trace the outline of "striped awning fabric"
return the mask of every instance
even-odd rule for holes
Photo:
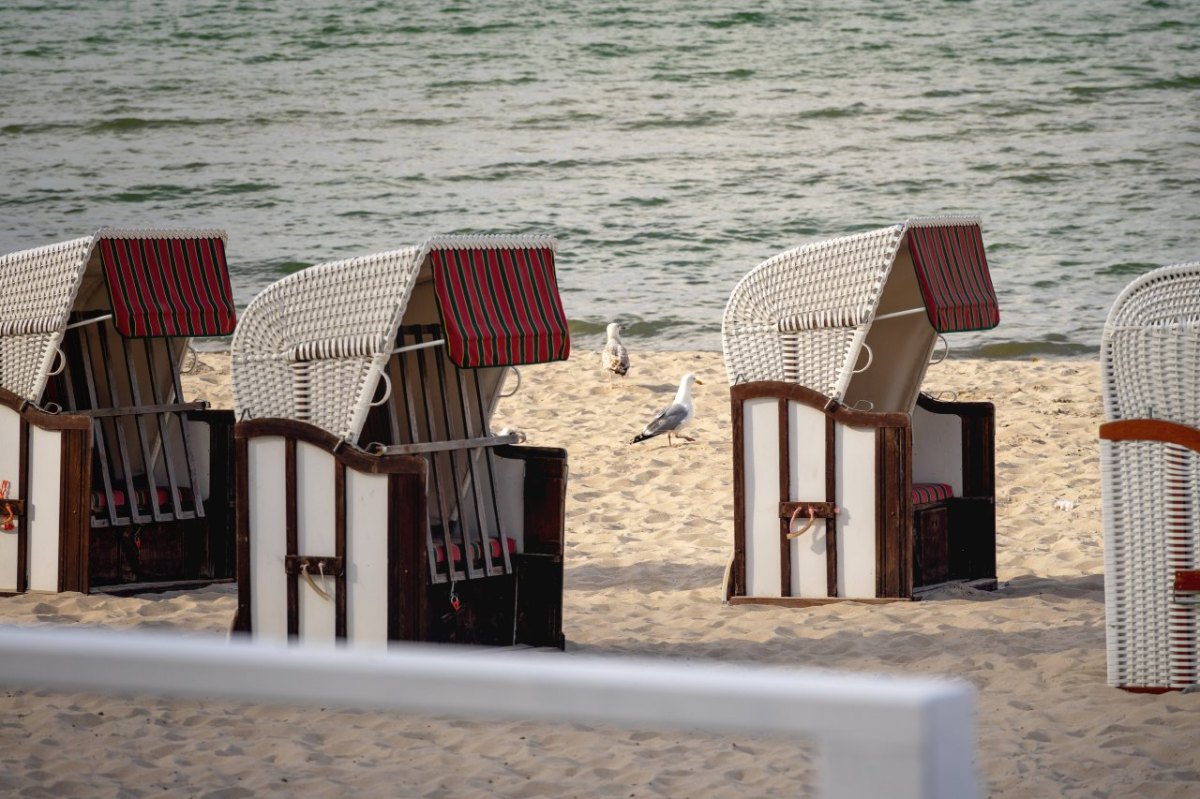
[[[469,368],[543,363],[567,359],[570,349],[569,329],[558,290],[554,266],[554,251],[549,248],[490,248],[430,249],[431,265],[450,358],[458,367]]]
[[[997,300],[988,269],[980,228],[977,224],[952,224],[946,225],[914,226],[908,230],[907,240],[930,323],[940,333],[991,329],[999,323],[999,312]]]
[[[151,237],[103,237],[96,243],[112,302],[115,328],[125,337],[215,336],[231,334],[237,323],[228,273],[223,238]]]

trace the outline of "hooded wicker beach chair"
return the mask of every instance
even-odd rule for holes
[[[342,641],[370,646],[401,640],[562,646],[561,615],[566,451],[521,445],[521,434],[491,431],[490,419],[510,367],[567,359],[570,337],[557,288],[553,238],[537,236],[449,236],[430,239],[424,245],[314,266],[268,286],[245,310],[232,344],[238,473],[239,607],[233,630],[318,644]]]
[[[844,599],[875,600],[909,599],[950,581],[986,588],[995,586],[994,477],[994,409],[990,403],[942,402],[919,392],[932,357],[949,351],[937,345],[942,334],[992,328],[1000,320],[977,218],[927,218],[795,248],[767,260],[745,275],[733,291],[723,319],[723,350],[731,388],[734,466],[734,551],[725,585],[726,600],[801,606]]]
[[[1109,313],[1101,345],[1102,388],[1106,421],[1100,429],[1105,555],[1105,585],[1108,683],[1131,690],[1160,691],[1193,687],[1200,682],[1200,262],[1159,268],[1132,281],[1117,298]]]
[[[234,577],[232,510],[232,411],[210,410],[205,402],[185,402],[179,378],[193,336],[226,336],[234,329],[235,317],[225,259],[225,233],[211,230],[103,230],[94,235],[0,257],[0,503],[0,588],[3,592],[125,590],[178,587]]]

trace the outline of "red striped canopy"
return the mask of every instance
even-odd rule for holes
[[[930,323],[940,333],[991,329],[1000,322],[997,299],[988,270],[980,229],[977,224],[957,224],[953,225],[917,226],[908,229],[907,240]]]
[[[553,250],[548,248],[481,248],[477,249],[434,249],[430,251],[431,265],[450,358],[459,367],[469,368],[543,363],[567,359],[570,349],[568,324],[560,299],[555,275]]]
[[[109,291],[116,330],[125,337],[213,336],[231,334],[237,324],[222,238],[100,238],[97,246]]]

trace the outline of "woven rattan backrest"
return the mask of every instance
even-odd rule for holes
[[[794,248],[769,259],[745,275],[733,290],[723,318],[723,346],[730,383],[754,381],[778,380],[806,385],[832,397],[840,397],[850,377],[858,351],[896,252],[904,226],[892,227]]]
[[[1101,348],[1102,387],[1106,417],[1110,420],[1138,418],[1153,418],[1200,427],[1200,262],[1160,267],[1132,281],[1114,302],[1105,326]]]
[[[365,418],[378,373],[389,357],[395,333],[420,267],[422,249],[413,247],[316,265],[280,280],[263,290],[242,315],[232,342],[232,380],[237,418],[277,417],[308,422],[344,438],[353,439]]]
[[[87,237],[18,252],[0,257],[0,358],[0,385],[26,399],[37,403],[42,393],[87,263],[94,239]]]

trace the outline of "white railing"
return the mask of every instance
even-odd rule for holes
[[[76,628],[0,628],[0,686],[216,698],[465,716],[608,723],[647,728],[667,727],[799,736],[817,740],[820,796],[831,799],[977,799],[973,688],[960,682],[666,660],[592,657],[416,645],[395,646],[388,651],[320,650],[271,642]]]

